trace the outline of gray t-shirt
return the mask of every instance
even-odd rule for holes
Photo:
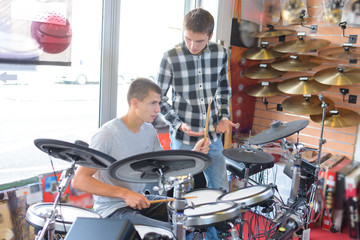
[[[160,144],[155,128],[149,123],[144,123],[141,127],[139,132],[135,134],[129,130],[120,118],[116,118],[104,124],[92,138],[91,141],[90,148],[97,150],[109,155],[117,160],[121,160],[134,155],[143,153],[163,150]],[[120,208],[125,207],[126,203],[120,198],[113,198],[98,196],[94,195],[94,210],[103,217],[106,217],[115,211]],[[106,169],[104,170],[98,170],[94,175],[95,178],[107,184],[119,186],[129,189],[135,192],[142,192],[146,184],[125,182],[112,178]]]

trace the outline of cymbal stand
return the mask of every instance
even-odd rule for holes
[[[249,179],[249,173],[251,164],[246,164],[244,163],[245,168],[244,179],[242,180],[243,184],[244,189],[246,187],[247,187]],[[251,129],[249,132],[249,138],[247,142],[246,141],[244,148],[245,146],[245,151],[250,152],[254,151],[253,150],[251,147],[250,140],[251,142]]]
[[[297,132],[297,145],[293,144],[293,150],[295,153],[294,163],[293,167],[292,178],[291,188],[290,195],[287,205],[290,206],[295,203],[298,193],[300,184],[301,174],[301,170],[302,152],[306,151],[305,150],[305,147],[301,144],[299,144],[299,132]]]
[[[300,184],[301,174],[301,168],[302,154],[305,150],[305,149],[304,145],[300,144],[299,143],[299,130],[297,133],[297,139],[296,144],[293,143],[292,145],[286,141],[284,137],[281,141],[281,146],[283,150],[291,149],[295,152],[294,157],[294,162],[292,172],[292,179],[290,195],[288,199],[287,206],[290,206],[294,204],[297,198],[298,193]]]
[[[175,210],[172,216],[173,228],[173,232],[177,240],[186,240],[186,232],[184,226],[185,221],[187,217],[184,215],[184,211],[187,205],[187,202],[185,198],[185,193],[188,187],[187,183],[191,184],[193,179],[191,174],[188,175],[187,178],[179,177],[169,177],[169,181],[165,181],[164,173],[158,168],[160,177],[159,186],[158,190],[160,194],[164,193],[164,190],[168,191],[174,186],[174,190],[173,197],[174,198],[173,205]]]
[[[323,211],[325,210],[328,216],[330,216],[329,211],[326,205],[325,199],[323,194],[319,187],[318,183],[319,177],[318,175],[320,170],[320,164],[322,148],[322,145],[326,143],[326,139],[323,139],[324,125],[326,109],[328,108],[328,105],[324,102],[324,98],[320,93],[318,96],[322,103],[321,107],[323,108],[322,114],[321,135],[320,133],[319,144],[318,155],[316,168],[315,171],[315,181],[316,182],[311,185],[311,192],[309,200],[309,202],[311,206],[310,214],[308,216],[307,221],[307,225],[309,224],[317,221]],[[324,204],[317,217],[315,218],[314,216],[315,212],[314,207],[315,209],[315,202],[319,196],[316,194],[320,194],[322,201]],[[331,228],[333,227],[332,221],[330,217],[329,219]]]
[[[173,226],[174,230],[173,231],[177,239],[181,240],[185,240],[186,236],[184,225],[186,218],[185,214],[184,216],[184,212],[186,205],[186,200],[184,197],[186,188],[185,187],[184,183],[179,183],[178,187],[176,189],[174,193],[174,205],[175,211],[174,211],[172,216]]]
[[[43,239],[46,232],[47,230],[48,232],[48,240],[54,240],[55,238],[55,219],[57,215],[57,210],[56,208],[60,200],[62,195],[66,189],[70,182],[74,174],[75,170],[75,160],[72,160],[71,165],[71,167],[63,171],[60,178],[61,183],[60,184],[58,188],[58,193],[51,209],[50,214],[47,218],[45,223],[42,229],[35,238],[35,240],[41,240]]]

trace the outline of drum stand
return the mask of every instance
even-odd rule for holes
[[[57,215],[57,211],[56,208],[60,200],[62,195],[66,189],[75,172],[75,162],[77,161],[72,161],[71,166],[71,167],[66,170],[63,171],[60,178],[61,183],[60,183],[59,187],[59,191],[57,195],[52,208],[41,231],[39,232],[35,238],[35,240],[41,240],[43,239],[46,232],[47,230],[48,232],[48,240],[54,240],[55,232],[55,219]]]
[[[295,158],[293,167],[292,178],[291,189],[289,198],[287,204],[289,206],[293,205],[296,201],[299,189],[301,177],[301,170],[302,152],[306,151],[305,150],[305,148],[303,145],[299,145],[299,131],[297,134],[297,144],[293,146],[293,150],[295,151]]]
[[[174,201],[173,200],[175,210],[172,215],[173,228],[173,232],[177,240],[186,240],[186,232],[184,227],[185,225],[186,216],[184,215],[184,211],[187,205],[185,197],[185,193],[187,189],[187,183],[191,183],[193,179],[191,173],[185,178],[181,177],[169,178],[169,182],[165,182],[165,178],[160,168],[159,170],[160,177],[159,186],[158,190],[161,195],[166,191],[167,191],[174,187],[174,191],[173,195]]]
[[[324,128],[325,114],[326,110],[328,106],[324,101],[323,95],[319,94],[318,96],[322,103],[321,107],[323,108],[322,114],[321,135],[320,133],[319,144],[318,155],[316,168],[315,171],[315,183],[312,184],[311,188],[311,192],[309,200],[309,204],[311,205],[311,209],[307,219],[307,225],[308,225],[317,221],[320,216],[321,213],[325,210],[328,216],[330,216],[328,208],[327,208],[324,196],[320,188],[319,189],[318,180],[319,176],[318,176],[320,168],[320,164],[322,148],[322,145],[326,143],[326,141],[323,137]],[[315,205],[315,201],[316,201],[318,197],[317,193],[321,196],[321,199],[324,204],[317,217],[314,220],[315,209],[314,211]],[[329,218],[331,228],[332,230],[333,226],[331,218]]]

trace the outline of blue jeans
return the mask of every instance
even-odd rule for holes
[[[207,184],[208,188],[219,189],[225,190],[227,192],[229,191],[229,187],[227,173],[226,164],[225,159],[222,153],[223,149],[223,144],[221,138],[215,142],[209,145],[209,150],[208,155],[211,159],[211,163],[209,167],[203,171]],[[172,136],[170,136],[171,142],[170,147],[174,150],[192,150],[194,146],[185,144],[177,140]]]
[[[172,224],[168,220],[168,213],[166,203],[161,203],[151,204],[150,208],[145,209],[141,210],[135,210],[129,207],[124,207],[119,209],[107,218],[116,219],[126,219],[136,225],[143,225],[148,226],[161,227],[170,230],[172,229]],[[155,200],[164,199],[165,197],[163,196],[147,195],[147,197],[150,201]]]

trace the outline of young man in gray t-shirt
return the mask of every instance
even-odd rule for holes
[[[129,106],[129,110],[123,117],[114,119],[104,124],[91,139],[90,148],[97,150],[109,155],[115,159],[120,160],[138,154],[162,150],[156,131],[151,123],[153,122],[160,111],[161,90],[157,84],[148,79],[141,78],[132,82],[128,91],[127,98]],[[155,226],[171,227],[170,223],[166,222],[168,217],[166,207],[163,203],[158,205],[150,204],[150,200],[164,198],[164,196],[146,195],[142,193],[146,184],[138,183],[131,183],[118,180],[111,177],[107,170],[100,170],[79,166],[72,182],[72,186],[77,189],[94,195],[94,210],[104,217],[122,219],[126,219],[135,224]],[[193,150],[207,154],[209,147],[209,142],[201,138],[195,146]],[[156,215],[158,220],[154,219]]]

